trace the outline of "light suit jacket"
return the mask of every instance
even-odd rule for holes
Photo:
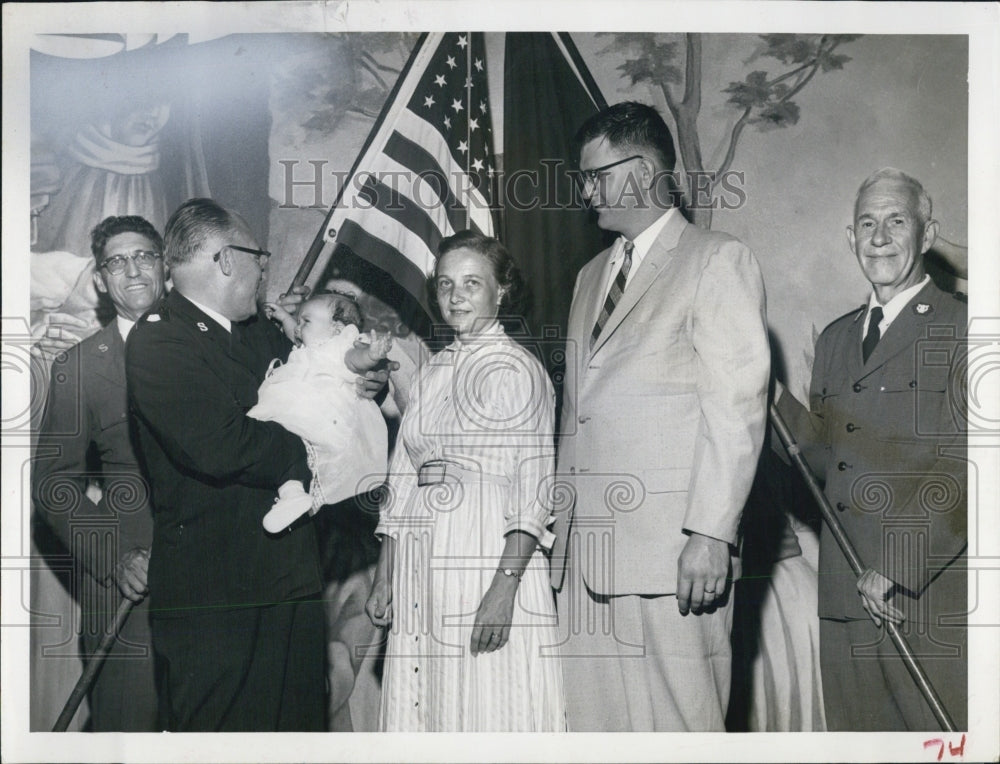
[[[612,250],[605,250],[581,269],[576,285],[569,320],[558,473],[572,487],[557,514],[552,565],[554,587],[561,588],[571,517],[575,536],[591,540],[569,550],[580,559],[585,583],[597,594],[675,594],[678,558],[691,531],[736,544],[742,510],[753,480],[764,434],[770,361],[762,277],[752,251],[732,236],[691,226],[675,210],[632,277],[623,296],[591,350],[588,340],[606,296]]]

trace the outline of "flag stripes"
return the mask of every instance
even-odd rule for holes
[[[439,240],[467,227],[488,235],[494,234],[490,187],[494,169],[492,158],[492,129],[488,107],[484,35],[480,33],[437,33],[426,35],[418,45],[393,96],[385,106],[370,141],[341,192],[325,231],[326,241],[345,246],[387,272],[419,301],[424,300],[424,279],[433,269]]]

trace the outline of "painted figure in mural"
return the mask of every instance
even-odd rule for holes
[[[96,296],[89,286],[93,265],[84,255],[88,233],[95,223],[109,216],[139,215],[150,221],[158,231],[166,221],[166,199],[159,174],[160,152],[157,137],[169,118],[170,105],[155,100],[146,102],[124,101],[116,111],[98,124],[87,124],[76,133],[66,149],[66,168],[60,171],[62,176],[61,188],[50,193],[51,199],[47,209],[33,218],[38,228],[37,242],[43,250],[32,257],[32,293],[33,327],[53,321],[78,336],[87,336],[98,329]],[[52,312],[76,318],[73,326],[59,316],[47,319],[46,314]],[[47,154],[37,151],[32,164],[44,164]]]
[[[821,533],[819,573],[820,644],[825,711],[830,730],[927,730],[940,728],[884,630],[871,628],[888,621],[899,625],[960,730],[966,727],[967,658],[966,527],[967,510],[964,403],[967,309],[965,302],[939,289],[925,272],[924,256],[934,243],[938,228],[929,197],[918,180],[888,167],[869,176],[858,191],[847,241],[872,289],[868,302],[830,324],[817,340],[808,410],[782,389],[777,402],[817,475],[825,476],[825,493],[868,569],[857,581],[831,533]]]
[[[373,332],[361,336],[362,316],[356,300],[346,295],[318,292],[303,303],[294,316],[274,302],[265,305],[270,316],[279,320],[288,338],[296,344],[284,365],[273,363],[258,392],[258,402],[246,415],[261,421],[275,421],[304,440],[313,477],[308,493],[301,482],[293,480],[281,486],[276,504],[263,519],[264,528],[272,533],[280,532],[304,514],[364,492],[384,483],[387,463],[388,439],[385,422],[375,401],[357,398],[356,376],[383,365],[392,343],[391,335]]]
[[[47,363],[101,327],[97,315],[98,296],[94,284],[94,258],[88,254],[56,250],[38,251],[40,218],[62,187],[62,175],[54,153],[34,143],[32,147],[30,207],[31,211],[30,310],[31,333],[35,342],[31,353]],[[105,216],[100,216],[89,222],[92,227]]]
[[[322,731],[325,727],[325,651],[321,583],[315,529],[308,521],[279,536],[268,536],[261,524],[279,486],[289,479],[310,480],[303,441],[277,424],[247,418],[272,358],[287,359],[292,344],[268,319],[257,315],[256,301],[267,257],[243,219],[208,199],[192,199],[182,205],[169,220],[163,239],[175,288],[137,324],[127,346],[126,361],[130,400],[156,509],[149,579],[154,616],[152,620],[162,727],[179,731]],[[387,372],[368,372],[364,395],[373,396],[386,384]]]
[[[93,653],[117,610],[118,594],[137,602],[89,693],[90,731],[156,731],[156,700],[148,604],[145,598],[153,520],[147,484],[139,469],[127,414],[125,367],[125,341],[138,318],[164,294],[166,273],[161,236],[149,222],[138,216],[107,217],[91,232],[92,250],[96,265],[92,280],[97,291],[108,296],[117,313],[114,321],[55,359],[32,472],[32,493],[35,506],[82,568],[77,593],[81,603],[84,652]],[[92,476],[100,482],[100,498],[96,502],[87,495]],[[89,465],[89,453],[96,453],[100,462],[99,475],[94,476]]]
[[[443,240],[430,286],[431,302],[456,333],[456,341],[423,364],[414,382],[390,468],[389,489],[376,532],[382,539],[382,548],[366,610],[375,625],[389,628],[379,726],[388,731],[559,731],[566,728],[554,608],[543,549],[551,545],[551,482],[554,464],[554,390],[539,361],[506,335],[497,316],[517,305],[523,285],[511,256],[498,241],[466,230]]]
[[[584,266],[577,279],[569,322],[558,473],[573,486],[573,502],[557,515],[552,584],[557,587],[569,731],[722,731],[730,692],[732,580],[737,574],[736,545],[741,514],[753,481],[765,429],[769,358],[763,284],[757,260],[746,246],[728,235],[691,226],[673,204],[674,143],[668,127],[653,107],[625,101],[593,116],[577,132],[582,189],[602,228],[622,234],[615,243]]]

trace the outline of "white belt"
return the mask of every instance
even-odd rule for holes
[[[454,462],[442,460],[432,460],[422,465],[418,472],[418,486],[424,486],[444,483],[487,482],[505,486],[511,483],[506,476],[482,472],[468,469]]]

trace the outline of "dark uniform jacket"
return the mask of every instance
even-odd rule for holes
[[[967,502],[964,405],[967,310],[965,303],[929,283],[907,304],[886,331],[866,363],[861,360],[865,306],[834,321],[819,337],[813,369],[809,413],[785,393],[778,405],[799,440],[816,475],[825,478],[825,493],[866,566],[875,569],[899,585],[892,602],[905,613],[908,623],[940,623],[940,616],[964,617],[966,598],[966,516]],[[819,589],[820,617],[866,619],[853,575],[831,532],[821,533]]]
[[[136,547],[149,548],[153,536],[148,487],[140,473],[131,440],[127,411],[124,345],[115,320],[108,325],[66,352],[53,363],[47,402],[40,430],[32,476],[32,493],[35,506],[85,571],[99,583],[108,584],[121,555]],[[85,493],[91,479],[100,483],[103,495],[96,505]]]
[[[311,522],[277,536],[266,534],[261,523],[281,484],[288,479],[310,480],[303,442],[274,422],[260,422],[245,415],[257,400],[257,390],[273,357],[285,360],[292,345],[267,319],[255,318],[234,327],[233,336],[175,289],[139,321],[128,340],[126,358],[130,404],[136,417],[140,449],[151,482],[154,508],[154,532],[149,581],[154,617],[196,614],[191,608],[226,608],[272,604],[316,593],[321,587],[316,534]]]
[[[95,650],[114,616],[122,597],[114,580],[115,566],[124,554],[135,548],[151,548],[153,524],[148,483],[140,472],[128,415],[125,370],[125,347],[116,320],[109,325],[63,354],[53,363],[47,403],[40,430],[32,476],[32,493],[36,511],[55,532],[84,574],[73,578],[73,593],[81,604],[81,631],[87,652]],[[98,732],[155,731],[157,707],[147,598],[135,605],[88,695],[91,728]],[[98,482],[102,496],[96,504],[85,494],[90,481]]]

